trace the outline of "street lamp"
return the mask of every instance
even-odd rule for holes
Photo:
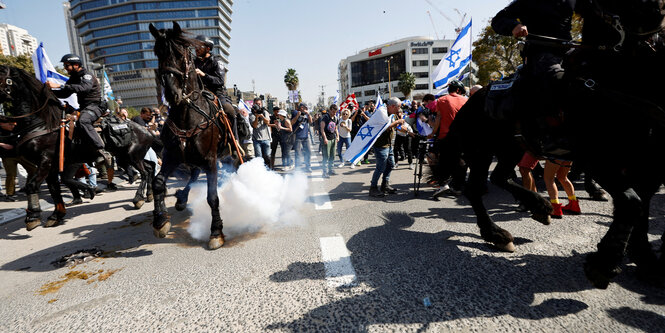
[[[393,56],[389,56],[385,61],[388,65],[388,85],[389,97],[392,97],[391,88],[391,61],[393,60]]]

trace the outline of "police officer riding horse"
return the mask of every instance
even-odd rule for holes
[[[47,82],[48,86],[53,89],[59,89],[53,91],[58,98],[67,98],[73,94],[77,95],[79,106],[80,116],[76,123],[78,128],[86,135],[90,143],[96,150],[99,156],[96,162],[111,165],[111,156],[106,150],[103,142],[93,125],[101,116],[104,111],[101,106],[102,101],[100,84],[96,77],[92,75],[83,67],[80,57],[74,54],[67,54],[60,59],[71,78],[63,85],[52,82]]]

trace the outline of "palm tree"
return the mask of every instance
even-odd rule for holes
[[[405,73],[400,74],[399,78],[398,88],[404,95],[406,100],[409,96],[411,92],[415,87],[415,78],[414,74],[407,72],[403,72]]]
[[[285,76],[284,77],[284,82],[289,90],[296,90],[298,87],[299,83],[298,74],[297,74],[295,69],[289,68],[286,72]]]

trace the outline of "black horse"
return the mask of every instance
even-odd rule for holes
[[[177,23],[173,21],[173,28],[157,30],[151,23],[150,30],[155,39],[154,51],[158,59],[158,77],[164,89],[165,97],[171,107],[162,134],[164,144],[162,168],[153,183],[155,201],[153,227],[157,237],[164,238],[171,227],[164,201],[166,190],[165,180],[182,162],[192,168],[192,182],[201,170],[206,173],[207,183],[207,201],[211,209],[212,216],[211,233],[208,245],[209,249],[217,249],[224,244],[223,226],[219,208],[219,199],[217,195],[217,154],[218,142],[229,139],[228,121],[218,121],[220,116],[223,120],[226,115],[213,101],[215,97],[205,90],[201,81],[196,74],[194,63],[189,47],[200,45],[198,41],[188,38]],[[181,191],[178,197],[179,209],[183,208],[187,193]]]
[[[39,202],[39,187],[46,179],[49,191],[55,204],[55,209],[43,226],[50,227],[63,223],[66,212],[58,179],[58,171],[60,139],[60,129],[63,112],[60,102],[50,89],[24,70],[6,66],[0,66],[0,103],[4,103],[9,107],[5,110],[12,116],[3,117],[7,121],[17,121],[17,126],[13,132],[18,136],[17,153],[37,166],[36,172],[30,175],[25,188],[28,198],[28,207],[25,221],[27,231],[32,230],[41,224],[41,210]],[[73,140],[65,137],[63,183],[78,195],[78,191],[87,191],[92,198],[96,194],[93,188],[74,179],[74,175],[81,164],[90,162],[96,159],[95,149],[85,143],[75,130]],[[145,170],[141,162],[152,141],[149,133],[140,127],[132,127],[133,142],[127,149],[115,151],[119,158],[133,160],[138,169]]]
[[[584,18],[583,43],[567,58],[566,73],[567,91],[562,96],[564,108],[561,133],[566,133],[570,146],[574,148],[572,157],[588,167],[596,180],[613,198],[614,219],[608,232],[598,246],[598,251],[589,255],[585,267],[585,274],[596,287],[606,288],[611,278],[616,275],[625,253],[638,265],[638,272],[646,277],[662,276],[665,271],[665,254],[658,259],[651,248],[647,237],[650,200],[665,180],[662,170],[665,160],[662,150],[665,145],[665,95],[660,92],[659,80],[665,76],[665,44],[662,33],[665,15],[662,1],[619,1],[605,0],[592,2],[579,10]],[[550,205],[540,196],[523,188],[510,180],[522,151],[514,137],[517,119],[511,118],[501,121],[490,118],[485,112],[486,90],[481,90],[472,97],[457,115],[451,127],[448,142],[441,146],[443,156],[459,147],[470,167],[470,174],[465,194],[471,201],[483,239],[505,250],[512,250],[512,235],[494,224],[482,203],[481,196],[484,192],[487,174],[493,155],[497,155],[498,163],[491,177],[492,182],[508,190],[534,213],[534,217],[544,223],[549,223],[539,215],[550,209]],[[622,84],[627,80],[644,85]]]

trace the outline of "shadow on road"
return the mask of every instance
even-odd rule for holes
[[[443,231],[433,234],[407,230],[414,222],[414,218],[404,213],[390,212],[384,214],[385,225],[367,229],[353,236],[347,244],[359,284],[369,286],[372,290],[360,295],[350,293],[347,297],[322,306],[293,321],[270,324],[267,328],[291,331],[366,331],[371,324],[421,324],[424,331],[430,323],[454,320],[460,318],[509,316],[533,320],[570,315],[586,309],[588,305],[572,298],[553,298],[537,301],[536,294],[577,292],[591,288],[582,271],[583,255],[577,254],[565,257],[528,254],[518,257],[493,253],[478,255],[472,254],[464,248],[479,248],[486,250],[481,242],[464,242],[464,238],[480,239],[477,235]],[[284,271],[272,274],[271,281],[282,282],[304,279],[324,279],[324,266],[319,263],[293,263]],[[423,305],[425,297],[431,302],[430,306]]]

